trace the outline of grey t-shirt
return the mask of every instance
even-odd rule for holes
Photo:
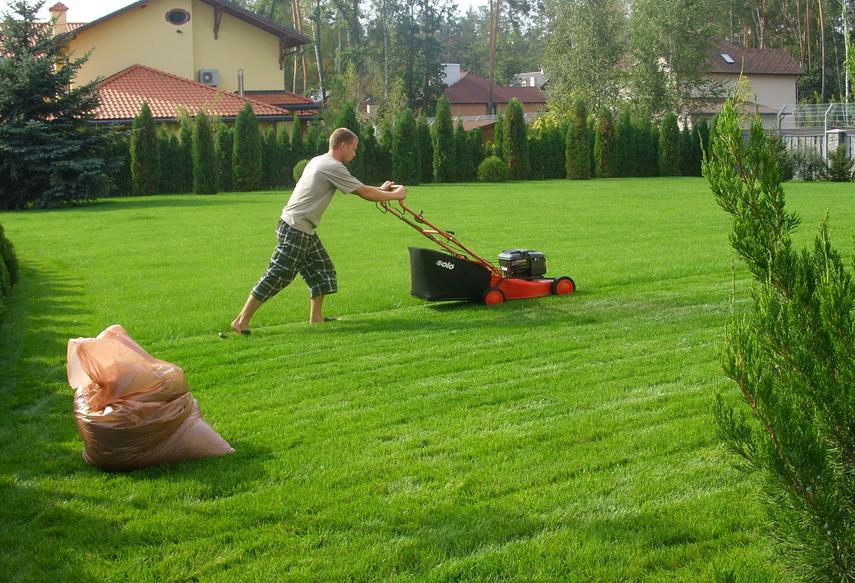
[[[336,189],[340,190],[344,193],[352,193],[364,184],[353,177],[344,165],[327,152],[310,160],[281,214],[282,220],[296,229],[309,234],[314,234],[324,212],[331,201]]]

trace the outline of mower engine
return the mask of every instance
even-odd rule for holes
[[[535,250],[517,249],[502,251],[498,256],[500,266],[503,277],[510,278],[535,278],[542,277],[546,272],[546,258],[544,253]]]

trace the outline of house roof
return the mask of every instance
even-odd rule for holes
[[[448,98],[451,104],[480,103],[487,103],[489,94],[489,80],[470,73],[464,73],[458,81],[443,91]],[[537,87],[510,87],[494,84],[493,89],[493,103],[508,103],[512,98],[516,98],[523,103],[546,103],[546,98],[542,90]]]
[[[725,73],[739,75],[741,71],[745,74],[792,75],[803,75],[804,71],[786,49],[767,48],[761,49],[746,48],[729,42],[721,42],[708,53],[707,60],[709,67],[708,73]],[[733,63],[727,62],[722,54],[729,55]]]
[[[307,97],[287,91],[281,90],[252,90],[250,91],[245,91],[244,95],[256,101],[295,110],[304,109],[320,109],[321,105]]]
[[[148,102],[155,119],[168,120],[176,119],[184,110],[191,116],[202,110],[209,114],[227,118],[234,118],[248,102],[259,119],[273,121],[292,119],[292,113],[279,107],[227,92],[143,65],[135,64],[102,81],[98,87],[101,103],[95,114],[95,121],[104,123],[130,121],[138,114],[144,102]]]
[[[224,12],[251,24],[282,39],[285,48],[297,47],[312,42],[308,37],[290,28],[280,25],[249,10],[230,0],[200,0],[206,4],[220,9]],[[149,4],[152,0],[139,0],[111,13],[69,31],[75,35],[94,27],[107,20],[138,7],[143,7]]]

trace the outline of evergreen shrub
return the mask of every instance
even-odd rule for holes
[[[478,180],[482,182],[502,182],[508,180],[509,176],[509,172],[508,167],[505,161],[497,156],[490,156],[482,161],[478,168]]]
[[[0,257],[7,270],[11,286],[17,284],[19,273],[19,266],[18,261],[13,243],[6,237],[3,227],[0,224]]]
[[[582,98],[577,98],[574,103],[566,135],[566,177],[575,180],[591,179],[591,152],[587,118],[587,106]]]
[[[794,177],[804,181],[812,181],[825,180],[827,176],[827,167],[822,157],[817,151],[812,148],[800,148],[790,154],[790,158],[792,162]]]
[[[232,179],[232,162],[233,136],[231,128],[221,121],[218,126],[215,145],[217,160],[217,168],[219,189],[223,192],[231,192],[233,188]]]
[[[414,185],[419,183],[421,177],[420,156],[418,148],[416,121],[410,108],[406,108],[398,114],[393,132],[392,160],[393,164],[392,174],[394,182],[407,185]]]
[[[218,171],[213,132],[210,118],[201,110],[195,118],[192,141],[193,145],[193,159],[194,193],[199,194],[214,194],[218,192]]]
[[[829,181],[836,182],[848,182],[852,180],[852,175],[853,161],[847,154],[845,142],[841,142],[837,148],[829,155],[827,176]]]
[[[232,160],[233,180],[232,186],[235,191],[253,191],[258,190],[261,179],[262,164],[261,138],[257,118],[249,103],[247,103],[236,118],[234,129]]]
[[[660,124],[659,130],[658,151],[658,167],[660,176],[678,176],[680,173],[680,161],[679,157],[680,145],[680,134],[676,115],[672,112],[668,112],[663,118]]]
[[[503,144],[502,150],[509,169],[509,177],[514,180],[525,180],[529,173],[529,154],[528,131],[521,102],[514,97],[508,104],[504,119]]]
[[[438,183],[452,182],[456,175],[456,166],[454,140],[454,131],[450,111],[450,105],[448,97],[444,96],[437,102],[434,122],[431,128],[431,132],[433,151],[433,167],[434,181]]]
[[[795,250],[791,237],[801,222],[798,216],[787,210],[777,162],[759,119],[755,119],[746,142],[734,98],[728,99],[718,118],[711,150],[702,167],[718,204],[734,218],[730,244],[746,264],[754,280],[749,311],[740,310],[734,299],[734,314],[726,332],[722,357],[725,374],[733,380],[742,402],[734,408],[731,397],[719,395],[714,410],[720,433],[743,467],[759,474],[772,537],[782,552],[778,555],[793,566],[793,575],[807,581],[851,581],[855,568],[855,412],[855,283],[839,252],[831,245],[828,218],[822,221],[812,248]]]
[[[130,144],[132,182],[134,195],[152,195],[158,193],[160,188],[160,152],[157,132],[151,110],[147,102],[144,102],[139,113],[135,118],[133,123]]]
[[[309,160],[305,159],[297,161],[294,167],[292,172],[292,176],[295,182],[298,182],[303,173],[305,168],[309,161]]]
[[[595,172],[597,177],[604,178],[611,178],[616,176],[615,155],[616,144],[615,143],[615,131],[613,119],[611,112],[607,109],[602,109],[598,115],[594,145]]]

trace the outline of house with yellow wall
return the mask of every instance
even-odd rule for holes
[[[69,23],[66,18],[67,7],[60,2],[50,8],[56,34],[66,35],[69,59],[90,55],[74,81],[79,85],[100,79],[102,106],[95,116],[100,123],[124,123],[136,116],[143,101],[148,101],[158,121],[173,121],[183,110],[191,115],[200,109],[227,119],[234,116],[245,103],[250,103],[261,121],[275,122],[311,117],[318,106],[312,100],[285,90],[285,64],[287,56],[298,47],[311,42],[308,37],[256,14],[229,0],[139,0],[89,23]]]

